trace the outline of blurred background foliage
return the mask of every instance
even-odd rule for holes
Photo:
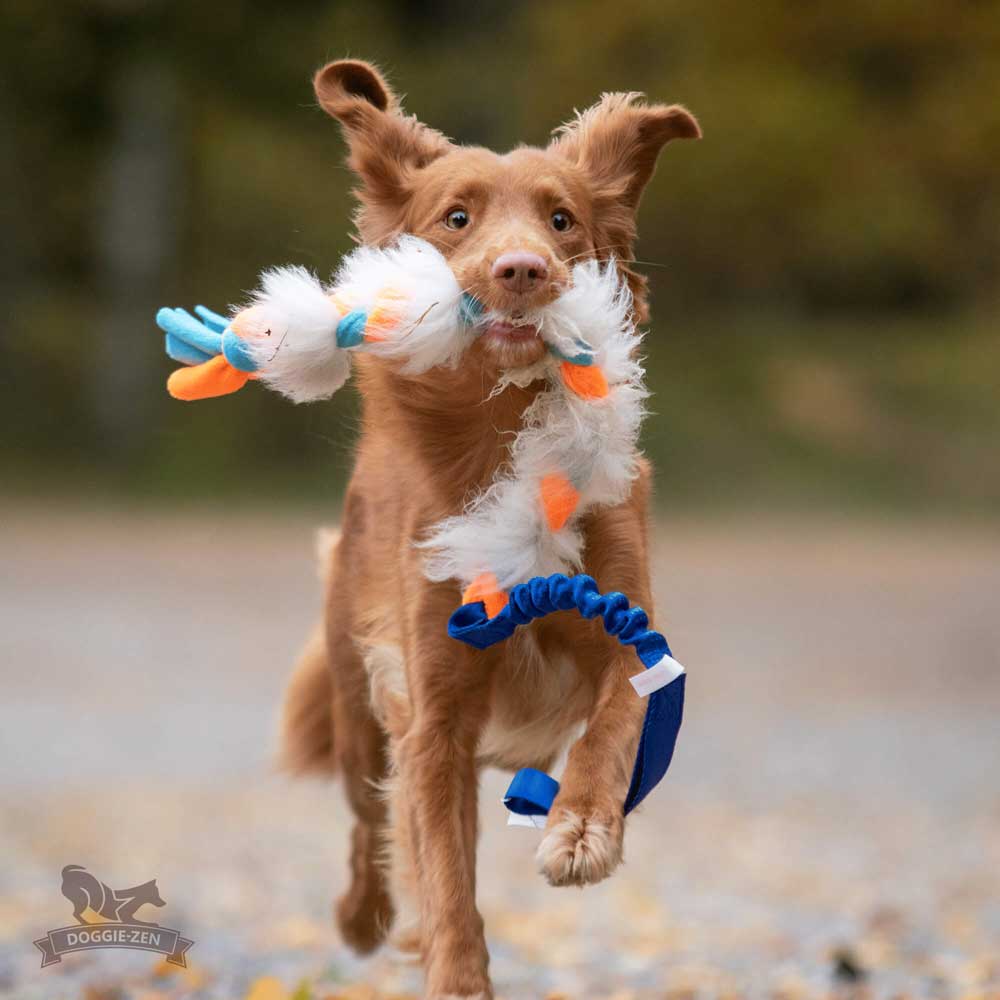
[[[350,244],[350,185],[337,128],[314,106],[310,73],[326,59],[348,54],[378,61],[419,116],[461,142],[507,148],[519,142],[545,143],[550,130],[606,90],[627,89],[687,104],[703,122],[705,141],[668,147],[642,205],[638,256],[653,285],[653,320],[647,344],[654,412],[644,441],[657,464],[664,505],[880,507],[994,513],[1000,510],[1000,168],[1000,6],[995,2],[895,0],[820,3],[645,0],[610,6],[597,0],[388,2],[96,0],[40,4],[35,0],[4,0],[0,8],[0,179],[4,190],[0,263],[5,361],[0,379],[2,489],[23,496],[62,495],[98,503],[109,497],[335,503],[350,461],[357,403],[347,391],[329,403],[300,408],[262,390],[192,406],[171,402],[162,387],[169,369],[153,318],[158,305],[238,302],[264,266],[296,261],[326,274]]]

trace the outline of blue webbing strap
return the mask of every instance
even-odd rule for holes
[[[594,579],[584,574],[568,577],[562,573],[546,577],[536,577],[511,589],[506,607],[492,619],[488,618],[482,601],[465,604],[453,613],[448,624],[448,635],[481,650],[512,636],[517,627],[555,611],[577,609],[583,618],[602,617],[605,630],[625,645],[631,645],[647,670],[671,653],[666,640],[659,632],[648,629],[648,617],[641,607],[630,608],[628,600],[622,593],[600,594]],[[636,807],[665,775],[671,761],[682,720],[686,674],[682,674],[670,683],[650,694],[630,787],[624,806],[626,814]],[[558,782],[542,772],[527,767],[515,775],[504,801],[510,811],[524,815],[546,815],[559,789]]]
[[[535,815],[547,815],[560,787],[558,781],[547,774],[534,768],[521,768],[514,776],[504,797],[504,804],[510,812],[528,816]]]

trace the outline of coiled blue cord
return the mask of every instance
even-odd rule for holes
[[[517,627],[556,611],[578,610],[582,617],[589,619],[601,617],[606,631],[624,645],[632,646],[647,670],[671,653],[664,635],[648,628],[648,617],[641,607],[631,607],[625,595],[616,591],[601,595],[595,581],[588,575],[554,574],[548,577],[536,577],[511,589],[506,607],[492,619],[487,616],[483,602],[479,601],[463,605],[452,614],[448,624],[448,635],[480,650],[511,637]],[[659,782],[669,768],[682,720],[686,674],[648,695],[646,713],[629,791],[624,804],[626,814],[636,807]],[[542,772],[528,768],[518,772],[511,783],[504,801],[510,811],[524,815],[546,815],[559,789],[558,782]]]

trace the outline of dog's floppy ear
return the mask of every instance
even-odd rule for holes
[[[383,112],[396,105],[395,96],[376,67],[364,61],[344,59],[329,63],[316,72],[314,79],[314,89],[321,107],[329,114],[349,127],[362,126],[366,115],[371,114],[369,108]]]
[[[612,93],[603,95],[599,102],[556,131],[549,150],[568,159],[586,173],[593,200],[595,231],[600,257],[615,256],[632,292],[636,316],[641,323],[648,319],[647,280],[629,266],[636,234],[635,214],[644,188],[653,174],[659,152],[668,141],[677,138],[700,138],[700,129],[694,117],[680,105],[646,105],[639,93]]]
[[[402,112],[395,96],[379,71],[369,63],[356,60],[340,60],[328,64],[317,72],[314,78],[314,89],[320,106],[342,124],[350,151],[348,164],[362,180],[364,186],[358,193],[364,205],[403,202],[409,194],[411,174],[448,151],[452,145],[443,135]]]
[[[700,138],[701,132],[696,120],[686,109],[678,105],[644,104],[639,93],[610,93],[603,95],[597,103],[560,128],[551,145],[553,151],[566,157],[585,170],[603,197],[618,200],[633,210],[637,207],[643,190],[653,173],[660,150],[672,138]]]

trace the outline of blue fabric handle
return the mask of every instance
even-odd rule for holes
[[[559,789],[559,782],[544,772],[531,768],[523,768],[516,773],[504,797],[504,803],[509,811],[522,815],[547,815]]]
[[[511,589],[506,606],[492,619],[488,617],[482,600],[458,607],[449,620],[448,635],[481,650],[512,636],[517,627],[555,611],[576,610],[585,618],[601,617],[606,631],[625,645],[631,645],[647,670],[671,652],[665,636],[648,628],[648,617],[641,607],[630,608],[626,596],[616,591],[602,595],[591,576],[555,574],[548,577],[537,577]],[[660,781],[669,767],[682,721],[686,675],[682,675],[648,696],[646,713],[629,790],[624,806],[625,814],[633,810]],[[546,815],[560,786],[551,777],[533,769],[523,769],[515,775],[504,801],[510,810],[526,815]]]

